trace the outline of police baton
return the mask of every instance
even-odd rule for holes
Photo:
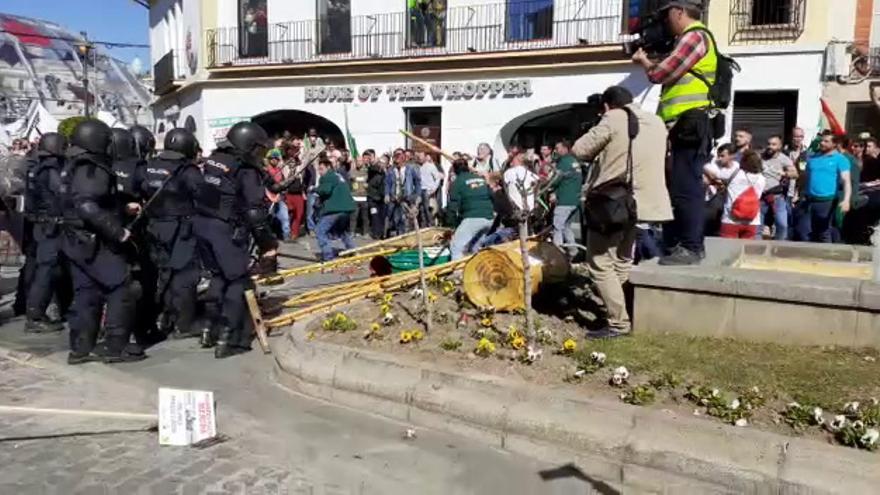
[[[177,171],[165,179],[157,190],[143,205],[133,220],[126,225],[125,229],[130,231],[145,215],[148,207],[152,204],[163,191],[166,186],[176,175]],[[183,169],[182,167],[177,170]]]

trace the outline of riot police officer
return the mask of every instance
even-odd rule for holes
[[[157,298],[164,310],[162,319],[173,331],[173,337],[180,338],[199,335],[193,329],[196,304],[196,289],[200,276],[200,266],[196,252],[197,243],[194,235],[192,222],[193,208],[192,192],[201,180],[200,172],[193,162],[200,148],[197,140],[191,132],[178,127],[165,136],[164,149],[142,169],[137,181],[137,186],[142,198],[147,201],[145,213],[148,220],[146,232],[150,256],[158,271]]]
[[[263,258],[271,261],[276,257],[277,241],[271,228],[267,206],[264,202],[264,185],[259,164],[267,148],[268,136],[260,126],[251,122],[241,122],[231,128],[224,143],[205,160],[202,179],[197,188],[195,204],[197,215],[194,221],[195,231],[200,243],[201,260],[212,274],[205,308],[212,325],[211,333],[217,336],[215,358],[223,358],[250,350],[252,331],[243,293],[253,285],[248,273],[250,244],[251,236]],[[210,346],[211,336],[206,335],[202,344]]]
[[[72,134],[69,158],[71,162],[66,179],[63,250],[70,261],[75,294],[69,323],[71,351],[68,357],[68,364],[78,364],[99,360],[110,363],[145,359],[143,351],[140,347],[129,343],[134,304],[139,295],[132,280],[123,249],[132,234],[123,224],[125,206],[121,202],[118,194],[116,176],[111,167],[112,131],[106,124],[94,119],[78,124]],[[105,303],[104,324],[105,339],[101,346],[95,349]]]
[[[47,133],[42,136],[38,149],[27,174],[25,198],[26,218],[32,225],[33,239],[35,250],[33,260],[34,268],[27,292],[26,303],[27,322],[25,328],[25,332],[40,333],[61,331],[63,327],[62,321],[51,321],[46,315],[46,311],[53,297],[57,293],[62,300],[67,291],[64,265],[60,255],[61,247],[60,225],[63,213],[61,204],[62,178],[67,141],[62,135],[55,133]],[[60,301],[62,308],[66,305]]]
[[[133,333],[138,344],[147,347],[165,338],[166,329],[158,328],[161,309],[157,296],[158,270],[150,257],[146,244],[144,222],[131,224],[132,239],[125,251],[131,268],[132,280],[138,284],[141,296],[136,303],[133,324]],[[136,138],[133,132],[125,129],[112,128],[112,169],[116,177],[118,202],[133,207],[127,212],[129,224],[140,211],[141,193],[135,185],[146,163],[144,158],[151,155],[154,141],[149,140],[153,136],[145,129],[138,129],[138,133],[147,132],[146,137]],[[146,139],[146,144],[138,144],[138,138],[142,141]]]

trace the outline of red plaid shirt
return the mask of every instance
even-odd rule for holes
[[[698,31],[690,31],[682,36],[677,43],[672,53],[665,59],[648,71],[648,78],[652,83],[665,85],[674,83],[695,66],[708,52],[708,45],[703,34]]]

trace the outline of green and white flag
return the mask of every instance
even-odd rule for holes
[[[347,146],[351,157],[355,159],[359,158],[359,154],[356,142],[354,137],[350,132],[348,119],[347,104],[344,108],[345,126],[345,130]]]

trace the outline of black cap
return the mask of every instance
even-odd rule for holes
[[[110,127],[106,124],[98,120],[87,120],[78,124],[74,129],[71,140],[71,144],[92,153],[100,155],[109,155],[111,149],[112,139],[112,132]]]
[[[112,139],[113,145],[111,155],[114,160],[122,160],[135,157],[136,155],[136,149],[135,140],[132,134],[129,130],[120,128],[112,128]]]
[[[694,8],[702,10],[704,6],[704,2],[701,0],[665,0],[658,6],[658,11],[664,11],[674,7],[683,8]]]
[[[62,134],[50,132],[42,135],[39,143],[38,150],[48,153],[55,156],[63,156],[67,148],[67,139]]]
[[[180,153],[190,159],[194,158],[200,148],[197,140],[193,133],[183,128],[175,128],[166,134],[164,142],[164,149],[167,151],[174,151]]]

